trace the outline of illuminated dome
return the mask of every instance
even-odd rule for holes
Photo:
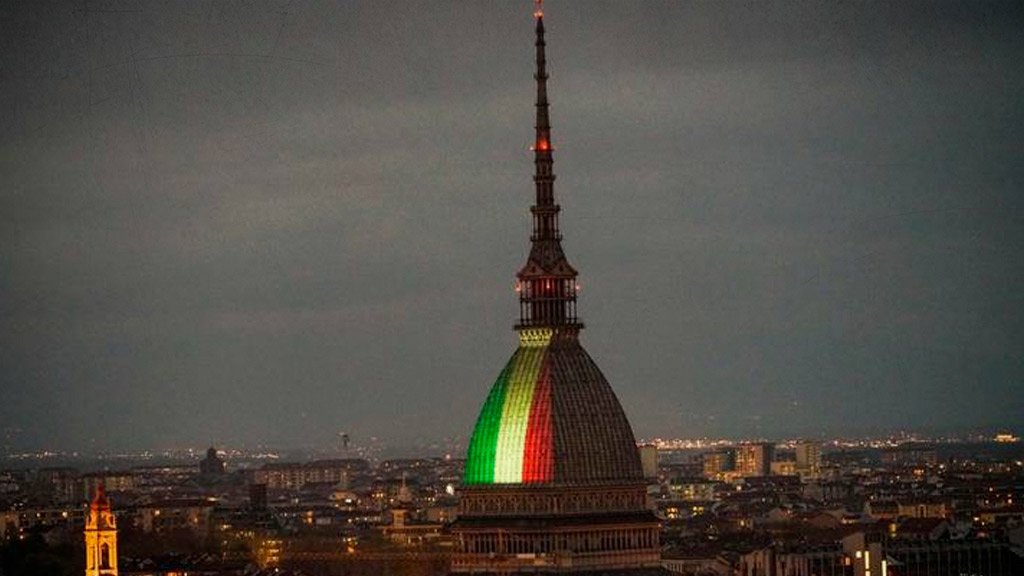
[[[642,479],[641,466],[632,430],[621,406],[606,379],[580,344],[575,331],[564,332],[548,329],[521,330],[521,344],[500,374],[483,405],[470,442],[465,477],[466,484],[583,484],[628,482]]]

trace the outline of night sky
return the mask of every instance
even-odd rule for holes
[[[468,435],[483,398],[516,345],[514,275],[529,250],[534,82],[532,5],[523,1],[28,1],[0,0],[0,449],[110,449],[182,446],[328,443],[346,430],[358,444],[373,436],[397,443]],[[639,436],[768,436],[1021,429],[1024,395],[1024,8],[1021,2],[704,2],[553,0],[545,7],[557,181],[566,253],[581,273],[583,341],[616,390]]]

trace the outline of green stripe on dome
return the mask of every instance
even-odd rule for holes
[[[523,483],[524,460],[533,456],[527,454],[526,445],[537,384],[544,363],[548,339],[538,338],[524,340],[500,374],[485,401],[469,444],[465,473],[465,484]]]
[[[522,483],[524,452],[530,413],[537,379],[546,349],[545,347],[519,348],[516,357],[515,367],[509,379],[505,394],[504,410],[501,419],[501,426],[497,441],[493,479],[494,483]]]
[[[502,371],[486,399],[475,426],[468,450],[465,474],[465,483],[470,484],[488,484],[494,482],[495,457],[509,375],[513,372],[516,355],[514,355]]]

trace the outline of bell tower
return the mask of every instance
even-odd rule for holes
[[[118,576],[117,559],[117,534],[116,521],[111,509],[104,487],[100,484],[91,503],[88,517],[86,521],[84,533],[86,555],[85,576]]]

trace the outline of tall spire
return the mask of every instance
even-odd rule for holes
[[[535,169],[534,178],[536,195],[535,203],[531,208],[533,219],[532,245],[528,261],[518,274],[517,290],[520,296],[520,321],[517,328],[570,328],[573,332],[582,326],[576,318],[576,272],[568,262],[562,249],[558,219],[560,208],[554,198],[553,151],[547,91],[546,47],[542,0],[535,0],[536,36],[536,68],[535,79],[537,83],[535,137],[533,148]]]
[[[535,78],[537,85],[537,92],[535,106],[536,117],[534,150],[536,199],[535,212],[541,217],[534,219],[534,238],[544,239],[557,238],[559,235],[557,217],[558,209],[554,203],[553,190],[554,180],[549,105],[547,95],[547,79],[543,14],[543,0],[535,0],[536,34],[536,69]]]

